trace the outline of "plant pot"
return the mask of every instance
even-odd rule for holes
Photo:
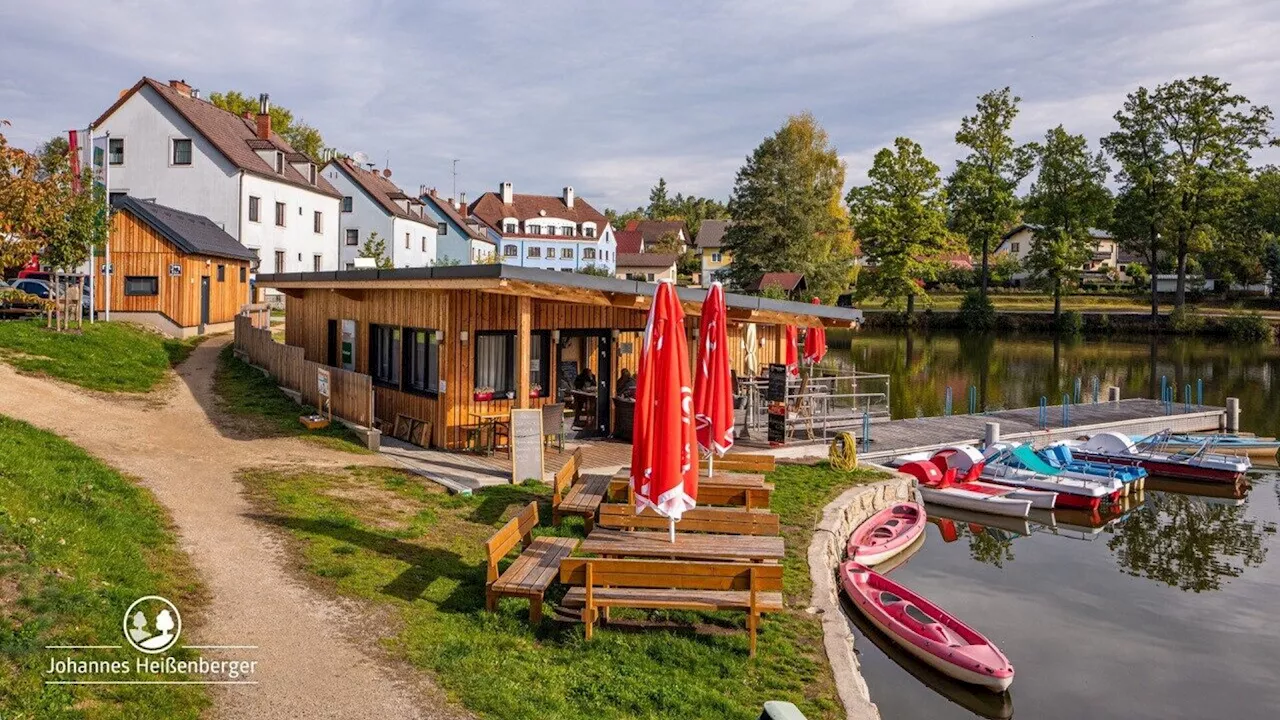
[[[478,392],[473,395],[473,399],[476,401],[488,401],[492,400],[493,396],[493,392]]]

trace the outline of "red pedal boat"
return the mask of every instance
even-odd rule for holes
[[[868,566],[877,565],[899,554],[920,536],[925,527],[925,511],[921,505],[911,502],[902,502],[887,507],[864,521],[850,536],[847,548],[848,559]]]

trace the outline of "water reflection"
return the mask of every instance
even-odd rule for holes
[[[1028,535],[1031,531],[1030,525],[1023,520],[991,516],[928,504],[926,511],[929,522],[937,525],[944,542],[951,543],[966,538],[972,560],[1002,569],[1006,562],[1012,562],[1014,558],[1012,545],[1015,538]]]

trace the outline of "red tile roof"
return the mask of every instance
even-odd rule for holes
[[[502,232],[502,219],[509,217],[514,217],[521,221],[543,217],[553,217],[572,221],[578,224],[585,222],[594,222],[597,227],[597,237],[602,234],[608,222],[607,218],[582,198],[575,198],[574,206],[570,209],[565,203],[563,197],[543,195],[513,194],[511,204],[503,204],[501,195],[488,191],[470,204],[469,213],[492,227],[495,231]]]
[[[255,121],[224,110],[205,100],[190,97],[165,84],[145,76],[115,101],[91,126],[99,127],[125,102],[145,86],[149,86],[229,160],[242,171],[304,188],[322,194],[338,198],[343,197],[330,183],[318,174],[315,186],[286,161],[283,174],[277,174],[273,165],[259,156],[257,150],[275,149],[285,153],[287,157],[299,157],[310,163],[310,158],[296,152],[278,133],[272,132],[269,142],[257,138]]]
[[[617,251],[619,255],[641,253],[643,246],[643,236],[638,230],[624,230],[620,231],[615,231],[614,235],[617,246]]]
[[[803,287],[804,283],[804,278],[803,274],[786,272],[770,272],[764,274],[758,282],[752,284],[749,290],[759,290],[766,287],[773,286],[777,286],[787,292],[793,292],[799,287]]]
[[[330,162],[326,167],[336,167],[343,172],[391,215],[437,227],[436,221],[428,214],[423,214],[420,207],[413,213],[396,201],[410,199],[403,191],[380,172],[364,168],[347,156]],[[414,200],[414,204],[421,201]]]
[[[668,268],[674,265],[678,260],[679,256],[675,254],[653,253],[627,253],[619,251],[616,258],[616,264],[618,268],[633,267],[658,268]]]

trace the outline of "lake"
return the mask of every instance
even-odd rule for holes
[[[1274,718],[1280,705],[1280,624],[1275,621],[1280,582],[1275,553],[1280,512],[1280,470],[1258,470],[1239,488],[1151,480],[1141,498],[1101,515],[1039,512],[1026,523],[931,507],[924,543],[890,576],[941,605],[993,640],[1013,661],[1018,675],[1007,697],[957,684],[910,658],[864,622],[856,646],[872,698],[885,718],[1017,717],[1049,720],[1087,717],[1162,718]],[[1034,406],[1042,394],[1054,402],[1082,376],[1086,403],[1094,374],[1102,386],[1119,385],[1125,397],[1158,397],[1161,374],[1180,389],[1203,378],[1205,403],[1221,404],[1227,395],[1241,398],[1243,428],[1270,436],[1280,431],[1280,399],[1272,380],[1280,366],[1280,352],[1273,346],[1245,346],[1188,339],[1065,341],[1036,337],[962,339],[955,335],[905,336],[869,333],[856,335],[851,350],[832,350],[863,371],[891,373],[893,416],[940,414],[946,385],[952,385],[957,412],[967,408],[967,387],[974,384],[986,408]]]

